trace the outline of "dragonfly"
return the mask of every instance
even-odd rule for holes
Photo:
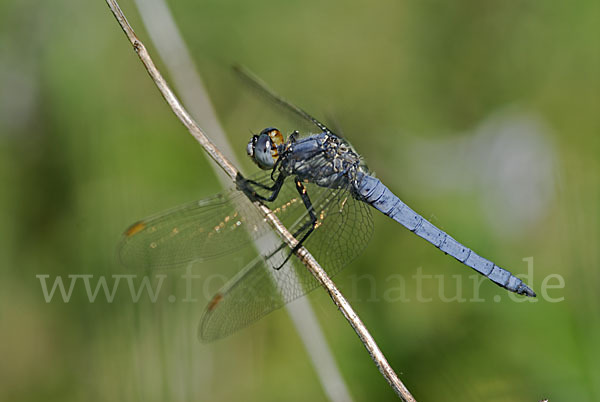
[[[155,269],[178,267],[196,261],[206,261],[225,256],[229,257],[249,247],[259,249],[243,268],[220,289],[207,304],[198,329],[198,336],[203,341],[212,341],[229,335],[316,288],[319,284],[295,255],[302,246],[307,248],[331,277],[363,252],[373,233],[372,210],[379,211],[444,252],[503,288],[520,295],[535,297],[534,291],[510,272],[477,254],[415,212],[369,171],[363,159],[348,142],[310,114],[276,94],[263,82],[246,70],[237,69],[238,73],[270,99],[314,127],[314,133],[294,131],[285,138],[278,128],[269,127],[252,136],[246,147],[247,154],[261,171],[247,178],[238,173],[235,188],[202,200],[189,203],[134,223],[124,232],[118,252],[124,265]],[[292,250],[277,237],[252,203],[258,201],[268,206],[299,242]]]

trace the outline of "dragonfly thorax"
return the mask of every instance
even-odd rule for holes
[[[322,187],[337,188],[353,185],[357,173],[361,170],[361,159],[344,140],[329,132],[324,132],[288,142],[280,162],[280,170],[288,176],[294,175],[301,180],[314,183]]]

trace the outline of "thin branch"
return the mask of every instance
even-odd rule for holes
[[[213,144],[206,136],[198,126],[176,97],[154,64],[144,45],[138,38],[115,0],[105,0],[151,77],[174,113],[215,162],[220,166],[234,183],[238,172],[238,171]],[[298,257],[311,273],[321,284],[325,288],[336,305],[349,322],[357,334],[381,373],[400,398],[407,402],[411,402],[415,400],[393,370],[363,323],[347,301],[315,259],[303,246],[297,253]],[[257,202],[253,203],[261,212],[272,227],[292,249],[297,244],[296,240],[272,212],[263,204]]]

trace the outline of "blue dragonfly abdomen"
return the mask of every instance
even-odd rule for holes
[[[362,200],[401,224],[408,229],[429,242],[444,252],[488,278],[498,285],[518,294],[535,297],[535,293],[520,279],[516,277],[509,272],[477,254],[469,248],[463,245],[422,217],[403,202],[394,194],[378,179],[372,176],[365,174],[359,177],[356,190]]]

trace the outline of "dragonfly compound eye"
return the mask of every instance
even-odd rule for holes
[[[254,154],[250,155],[260,168],[267,170],[272,168],[275,164],[276,152],[276,146],[273,144],[269,135],[263,132],[258,137],[253,147],[253,153]],[[273,152],[275,148],[275,155]]]

